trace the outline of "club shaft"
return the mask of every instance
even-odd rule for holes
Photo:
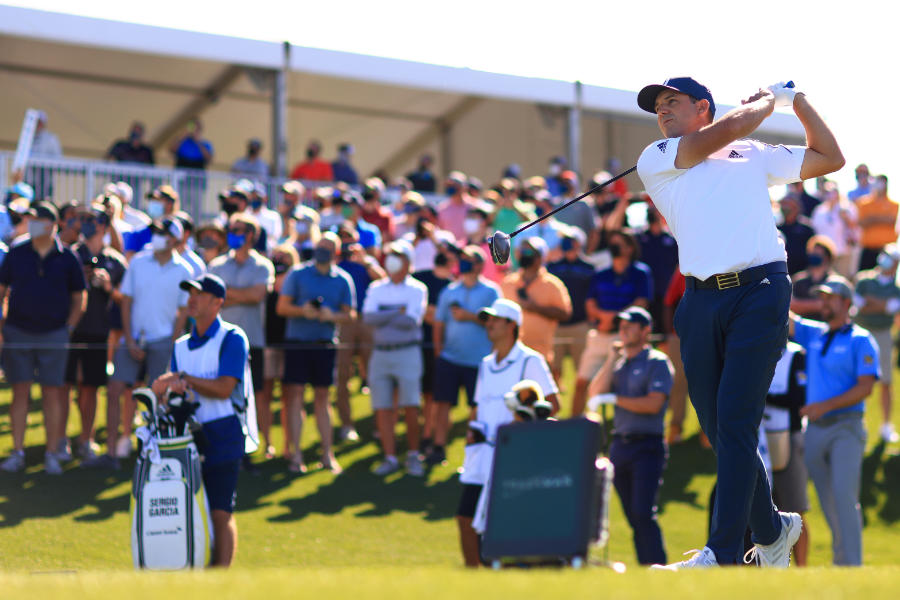
[[[596,186],[579,196],[560,206],[545,214],[513,232],[508,236],[511,238],[571,205],[596,192],[608,185],[622,178],[635,171],[638,166],[635,166]]]

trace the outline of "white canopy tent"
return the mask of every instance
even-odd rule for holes
[[[439,175],[456,168],[493,184],[508,163],[520,163],[524,175],[544,173],[550,156],[563,154],[587,177],[603,167],[609,157],[619,157],[624,165],[632,164],[645,145],[659,136],[654,117],[637,109],[634,92],[553,80],[520,77],[195,32],[0,6],[0,88],[4,99],[0,113],[0,150],[14,149],[26,108],[46,110],[49,129],[59,136],[66,156],[101,159],[114,140],[124,137],[133,119],[144,122],[159,165],[172,164],[166,147],[191,118],[198,115],[215,150],[212,169],[225,170],[244,152],[247,139],[260,138],[277,168],[279,156],[289,168],[303,159],[305,146],[312,137],[322,141],[326,160],[334,157],[338,143],[349,142],[356,148],[354,163],[362,177],[381,169],[393,177],[411,171],[421,153],[432,153]],[[769,142],[796,143],[803,141],[803,130],[792,115],[775,113],[760,130],[760,137]],[[277,153],[281,137],[285,152]]]

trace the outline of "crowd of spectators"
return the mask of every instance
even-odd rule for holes
[[[361,178],[352,164],[353,145],[340,144],[335,161],[323,160],[321,144],[313,139],[276,198],[255,180],[269,175],[260,140],[250,139],[246,154],[233,163],[234,184],[219,194],[221,213],[202,224],[182,210],[178,191],[169,185],[156,186],[138,211],[128,182],[112,182],[91,201],[63,203],[53,197],[52,179],[41,177],[9,187],[0,212],[1,255],[0,295],[9,297],[2,333],[4,374],[13,389],[11,415],[14,450],[0,467],[12,472],[24,469],[24,431],[30,383],[41,383],[47,445],[45,463],[47,473],[62,473],[62,464],[77,455],[87,467],[114,468],[132,451],[133,387],[165,371],[175,339],[189,330],[180,283],[208,271],[221,277],[228,289],[221,317],[242,327],[249,339],[252,377],[266,458],[284,457],[291,472],[306,471],[302,440],[305,387],[311,387],[323,467],[340,474],[335,445],[359,439],[347,385],[355,374],[371,401],[384,458],[375,471],[383,475],[402,468],[415,477],[446,460],[451,408],[463,397],[473,407],[478,368],[491,349],[481,312],[502,297],[517,303],[523,312],[517,339],[543,356],[559,383],[567,359],[576,371],[562,414],[575,417],[584,414],[590,383],[610,360],[620,361],[621,313],[639,307],[653,333],[646,339],[668,353],[674,366],[665,406],[671,406],[667,442],[681,441],[686,391],[672,317],[684,287],[676,242],[647,194],[631,192],[623,179],[537,224],[515,240],[509,265],[494,265],[486,241],[492,230],[512,231],[611,177],[601,170],[584,184],[562,157],[552,157],[544,176],[522,177],[520,167],[511,164],[491,186],[455,170],[439,181],[426,154],[413,172],[390,182],[378,177]],[[773,205],[773,217],[783,238],[794,286],[791,310],[804,318],[824,320],[820,285],[839,275],[852,283],[855,322],[871,332],[881,351],[881,435],[885,442],[898,441],[891,419],[892,332],[900,301],[896,280],[898,204],[889,197],[887,180],[858,165],[856,188],[843,193],[833,181],[817,180],[814,191],[793,183]],[[197,119],[169,146],[177,167],[207,168],[214,153]],[[154,164],[154,152],[144,141],[144,125],[134,122],[126,138],[113,143],[106,158],[122,162]],[[282,383],[284,446],[275,449],[271,437],[274,382]],[[106,449],[101,453],[94,437],[98,388],[107,386]],[[42,117],[33,149],[50,155],[60,149]],[[71,399],[78,407],[82,428],[73,448],[65,433]],[[393,435],[400,407],[406,424],[405,460],[398,459],[400,443]],[[331,389],[336,387],[337,436],[331,410]],[[425,201],[436,191],[446,197],[442,202]]]

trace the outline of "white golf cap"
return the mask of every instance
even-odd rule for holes
[[[520,306],[513,301],[506,299],[497,299],[490,307],[484,308],[479,312],[479,318],[483,319],[487,316],[492,316],[507,319],[515,323],[520,326],[522,325],[522,311]]]
[[[406,257],[410,264],[413,264],[415,252],[413,246],[408,241],[400,239],[402,240],[396,240],[388,245],[388,254],[397,254]]]

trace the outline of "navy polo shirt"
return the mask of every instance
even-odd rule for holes
[[[357,262],[348,259],[340,261],[337,266],[348,274],[351,278],[354,285],[356,296],[356,305],[354,308],[361,313],[363,303],[367,289],[371,282],[366,266]]]
[[[647,230],[638,236],[638,240],[641,250],[641,260],[650,268],[653,279],[653,288],[657,296],[664,295],[670,280],[678,264],[678,253],[677,244],[674,237],[667,232],[663,232],[658,235],[654,235]]]
[[[795,319],[794,341],[805,348],[807,353],[807,404],[822,402],[839,395],[855,386],[860,376],[874,375],[877,380],[881,378],[878,346],[869,332],[855,324],[848,324],[835,331],[829,331],[828,324],[807,319]],[[823,416],[827,417],[852,412],[864,413],[864,400],[854,405],[830,411]]]
[[[633,262],[622,274],[616,273],[612,267],[600,271],[593,275],[587,297],[595,301],[599,309],[607,311],[620,311],[633,304],[636,299],[641,298],[652,299],[652,277],[649,267],[641,262]]]
[[[62,245],[58,238],[54,238],[54,244],[43,258],[34,250],[30,237],[25,237],[11,247],[7,256],[0,266],[0,284],[7,286],[10,291],[6,323],[34,333],[45,333],[65,327],[70,310],[70,293],[84,290],[86,286],[82,265],[72,250]]]
[[[291,298],[294,306],[301,306],[317,298],[322,298],[322,305],[338,313],[344,305],[351,307],[356,307],[354,284],[350,276],[335,265],[324,275],[319,271],[314,263],[306,263],[290,271],[282,285],[282,294]],[[299,317],[287,319],[286,339],[310,342],[334,341],[335,336],[335,323],[326,322]]]
[[[548,272],[560,279],[567,289],[571,300],[572,312],[570,319],[560,324],[569,325],[585,322],[587,318],[585,304],[595,270],[594,266],[579,258],[574,261],[570,262],[565,259],[551,263],[546,266]]]
[[[652,392],[662,392],[668,397],[672,386],[674,370],[667,356],[661,352],[648,347],[632,358],[620,360],[615,367],[612,383],[612,392],[619,396],[632,397],[643,397]],[[616,433],[621,435],[632,434],[663,434],[667,400],[657,414],[643,414],[634,412],[620,406],[614,406],[614,428]]]

